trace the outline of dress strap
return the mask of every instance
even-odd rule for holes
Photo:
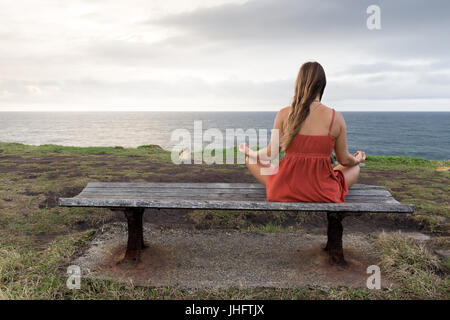
[[[329,128],[328,134],[330,135],[332,127],[334,122],[335,114],[335,109],[332,109],[332,118]]]

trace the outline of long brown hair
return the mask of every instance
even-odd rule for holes
[[[317,62],[305,62],[300,69],[296,81],[294,95],[291,105],[291,110],[284,127],[281,143],[283,150],[286,150],[299,131],[304,121],[310,113],[310,106],[316,97],[320,95],[321,100],[326,84],[326,77],[323,67]]]

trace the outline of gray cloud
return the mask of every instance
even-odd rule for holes
[[[138,107],[153,106],[155,102],[160,106],[180,106],[180,103],[195,99],[203,106],[210,104],[212,106],[226,106],[238,108],[244,104],[251,102],[259,103],[261,107],[267,108],[275,105],[285,99],[287,105],[291,92],[290,84],[285,81],[274,81],[260,82],[229,80],[221,81],[214,83],[209,83],[200,78],[192,77],[172,81],[150,80],[133,80],[129,81],[113,80],[106,81],[89,78],[56,82],[52,81],[0,81],[0,96],[2,91],[12,93],[2,96],[3,103],[17,102],[19,106],[28,106],[34,104],[50,107],[61,106],[61,103],[72,106],[81,103],[89,106],[111,106]]]
[[[1,13],[0,38],[3,44],[0,53],[0,109],[16,105],[57,106],[72,104],[103,106],[150,106],[173,105],[232,106],[258,109],[262,106],[274,109],[287,105],[291,98],[296,74],[301,63],[310,59],[318,60],[325,66],[329,81],[326,92],[326,99],[331,102],[368,100],[423,100],[450,99],[450,67],[448,39],[450,2],[442,0],[430,1],[408,0],[342,0],[338,1],[288,0],[253,0],[245,3],[218,5],[158,16],[149,11],[136,17],[120,13],[120,6],[130,8],[133,4],[113,3],[114,11],[102,11],[103,6],[111,10],[109,5],[87,1],[62,6],[53,1],[26,19],[17,14],[20,8],[11,13]],[[382,30],[371,31],[366,28],[366,7],[377,3],[381,8]],[[161,30],[168,33],[157,41],[148,39]],[[70,6],[80,5],[79,16],[71,16]],[[70,19],[66,23],[62,17],[67,14]]]
[[[150,19],[149,24],[183,29],[207,41],[237,43],[241,45],[260,43],[268,45],[281,44],[299,49],[308,45],[326,44],[341,45],[345,48],[358,48],[364,51],[376,50],[378,54],[389,53],[390,55],[405,54],[409,57],[430,54],[440,56],[449,53],[449,44],[444,40],[449,29],[448,14],[450,10],[450,2],[444,0],[428,1],[413,0],[381,1],[365,0],[361,1],[347,0],[334,1],[328,0],[321,1],[309,0],[302,1],[292,0],[258,0],[239,5],[235,4],[225,5],[219,7],[202,9],[191,12],[167,16],[155,21]],[[381,6],[382,30],[371,31],[366,28],[366,9],[371,3]]]

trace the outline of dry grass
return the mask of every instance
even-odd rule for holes
[[[0,250],[0,292],[5,299],[63,299],[66,294],[71,294],[71,291],[67,289],[64,279],[62,275],[71,258],[81,249],[87,244],[93,233],[90,231],[63,237],[52,242],[46,250],[38,251],[29,248],[5,247]]]
[[[383,232],[376,237],[375,242],[376,246],[380,253],[380,266],[383,272],[391,279],[401,284],[398,293],[404,297],[413,298],[444,299],[449,299],[449,277],[443,273],[440,261],[438,257],[432,253],[425,243],[421,243],[413,239],[404,237],[400,232],[396,233],[385,233]]]

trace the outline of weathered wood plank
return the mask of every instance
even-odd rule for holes
[[[226,189],[237,189],[241,188],[258,189],[266,189],[261,184],[239,183],[158,183],[160,182],[152,183],[133,183],[111,182],[89,182],[86,188],[129,188],[167,188],[171,189],[180,188],[186,189],[187,188],[198,188],[205,189],[203,188]],[[354,184],[351,189],[355,190],[360,189],[378,189],[387,190],[382,186],[370,185],[358,184]]]
[[[242,188],[250,188],[265,189],[261,184],[239,183],[166,183],[162,182],[150,183],[145,182],[141,183],[135,182],[131,183],[113,182],[91,182],[86,186],[89,188],[96,188],[111,187],[116,188],[131,187],[152,188],[150,187],[165,188],[172,188],[170,189],[179,188],[222,188],[226,189],[231,188],[231,189]]]
[[[161,199],[173,201],[178,201],[181,197],[173,195],[165,195],[163,196],[151,194],[135,194],[131,193],[125,194],[118,193],[102,194],[81,194],[75,198],[104,199],[132,199],[155,200]],[[191,195],[188,197],[184,197],[184,199],[195,200],[220,200],[243,201],[251,200],[260,201],[266,201],[265,195],[239,194],[240,195],[228,194],[206,194],[204,195]],[[346,202],[365,203],[363,202],[374,203],[398,203],[393,197],[389,196],[346,196]]]
[[[238,200],[241,198],[250,198],[264,200],[265,202],[266,198],[265,195],[246,194],[244,193],[238,195],[230,194],[220,194],[190,195],[185,197],[181,197],[176,195],[169,195],[167,194],[163,195],[153,194],[131,193],[98,193],[94,194],[81,194],[73,198],[106,198],[111,197],[134,198],[157,199],[172,199],[174,202],[178,199],[205,198],[206,199],[231,199]],[[348,200],[359,200],[378,201],[382,201],[389,200],[394,198],[390,196],[377,196],[351,195],[347,195],[345,198]]]
[[[154,199],[152,200],[164,199],[173,201],[177,201],[178,199],[215,200],[254,200],[265,201],[266,199],[265,195],[239,194],[240,195],[232,194],[215,194],[191,195],[180,197],[180,195],[170,195],[166,194],[162,195],[155,194],[129,193],[99,193],[93,194],[89,194],[81,194],[75,197],[76,198],[107,199],[109,198],[138,199]]]
[[[142,199],[108,199],[74,198],[59,198],[59,204],[63,206],[105,207],[117,207],[124,208],[128,207],[151,208],[168,208],[191,209],[217,209],[240,210],[265,210],[282,211],[286,210],[301,211],[322,211],[345,212],[413,212],[413,206],[409,205],[393,203],[394,204],[386,203],[381,204],[377,203],[307,203],[285,202],[249,201],[231,201],[209,200],[194,200],[180,199],[176,201],[160,199],[158,200],[150,199],[146,200]]]
[[[82,192],[82,194],[141,194],[151,194],[164,196],[170,194],[170,195],[183,196],[197,195],[216,194],[220,195],[229,194],[238,195],[243,193],[248,194],[265,195],[265,189],[224,189],[207,188],[185,189],[163,189],[152,187],[154,188],[85,188]],[[363,190],[359,189],[349,189],[349,195],[385,196],[391,196],[390,192],[386,190],[374,189]]]

